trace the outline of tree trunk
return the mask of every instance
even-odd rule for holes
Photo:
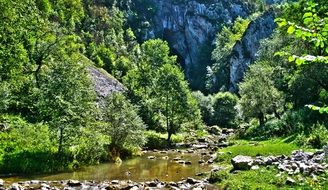
[[[59,138],[58,153],[61,154],[62,153],[63,145],[63,128],[59,128]]]
[[[166,97],[166,109],[165,107],[166,111],[166,124],[168,136],[167,140],[168,146],[171,146],[171,135],[172,135],[171,131],[172,131],[170,127],[169,120],[169,95],[167,92]]]
[[[264,114],[262,113],[260,113],[258,117],[260,124],[260,126],[263,126],[265,122],[264,121]]]

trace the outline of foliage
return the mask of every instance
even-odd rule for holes
[[[200,126],[200,112],[195,99],[191,95],[190,90],[182,72],[178,66],[176,66],[176,56],[169,56],[169,48],[166,42],[157,39],[155,40],[149,40],[142,44],[140,58],[136,68],[132,70],[130,70],[124,78],[124,84],[133,92],[132,97],[135,103],[140,104],[142,110],[140,114],[151,130],[152,129],[161,132],[167,131],[168,135],[168,142],[170,142],[171,135],[180,130],[181,126],[188,123],[194,127]]]
[[[19,172],[23,173],[44,172],[48,172],[59,171],[66,167],[70,159],[69,155],[65,155],[60,161],[57,158],[56,152],[49,136],[50,131],[48,126],[41,123],[31,124],[22,118],[17,116],[5,115],[0,115],[0,122],[3,128],[0,133],[0,173]]]
[[[102,133],[106,135],[110,142],[109,149],[112,159],[115,160],[123,151],[125,149],[141,148],[145,144],[145,139],[143,133],[145,129],[145,125],[142,120],[138,115],[137,108],[133,105],[126,99],[124,95],[118,93],[114,93],[106,98],[106,105],[104,109],[103,115],[103,119],[104,123],[100,130]]]
[[[215,92],[221,89],[228,90],[229,72],[230,74],[228,60],[232,50],[236,43],[240,40],[247,28],[250,20],[239,17],[234,21],[232,27],[224,26],[216,36],[215,43],[215,47],[212,53],[212,58],[214,61],[213,67],[208,67],[208,76],[207,87],[211,92]]]
[[[299,3],[302,15],[302,19],[291,22],[284,18],[280,18],[276,19],[276,21],[282,30],[286,30],[288,34],[300,39],[311,47],[307,49],[300,55],[294,55],[289,52],[278,52],[277,55],[287,55],[289,56],[288,60],[291,62],[295,62],[297,66],[299,66],[301,70],[305,70],[302,65],[315,64],[321,64],[320,67],[324,67],[328,63],[327,59],[328,51],[328,32],[328,19],[324,12],[328,9],[327,5],[321,3],[323,2],[307,1],[300,1]],[[320,112],[327,112],[328,108],[324,107],[321,110],[319,107]],[[328,86],[319,84],[320,87],[326,90]],[[311,108],[317,109],[317,106],[308,106]]]
[[[63,151],[63,148],[73,145],[73,141],[79,133],[81,129],[87,125],[93,118],[96,109],[95,106],[95,93],[91,88],[91,82],[88,76],[86,67],[82,62],[78,63],[79,56],[74,55],[70,58],[67,58],[57,63],[55,63],[49,71],[45,71],[38,95],[39,97],[37,106],[38,106],[42,120],[49,122],[51,129],[55,134],[58,132],[57,142],[58,146],[58,152]]]
[[[209,95],[205,96],[202,92],[198,91],[194,92],[192,92],[193,97],[196,99],[201,112],[202,120],[208,125],[213,125],[213,118],[214,110],[213,105],[214,99],[212,95]]]
[[[214,112],[213,115],[213,123],[222,127],[229,127],[227,128],[235,127],[236,125],[237,111],[236,107],[238,100],[237,96],[233,94],[228,92],[224,92],[224,93],[219,92],[214,96],[213,105]]]
[[[279,111],[283,105],[284,101],[283,100],[283,93],[277,90],[270,78],[270,74],[271,75],[273,71],[271,67],[259,64],[254,64],[256,65],[251,65],[249,70],[246,74],[245,78],[243,82],[239,84],[240,92],[241,97],[239,103],[244,116],[249,117],[254,117],[259,119],[261,127],[263,125],[266,114],[275,113],[277,116]]]

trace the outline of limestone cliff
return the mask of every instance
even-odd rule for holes
[[[206,66],[212,65],[210,57],[214,38],[223,25],[227,25],[232,24],[235,19],[239,16],[245,18],[259,9],[258,4],[251,0],[150,0],[156,8],[153,15],[144,37],[144,39],[155,38],[160,38],[168,41],[173,53],[177,54],[192,87],[199,86],[195,89],[204,89],[205,86]],[[230,63],[230,90],[236,91],[238,82],[242,79],[247,66],[254,60],[255,54],[258,49],[259,44],[259,40],[270,36],[275,26],[272,13],[267,13],[251,23],[242,40],[236,44],[231,55]],[[267,6],[273,3],[279,2],[282,0],[266,0]],[[203,51],[205,46],[210,50]]]
[[[194,76],[188,76],[191,67],[200,64],[207,64],[205,63],[199,63],[199,56],[201,48],[204,44],[212,41],[217,32],[222,26],[224,24],[232,23],[235,18],[239,16],[243,17],[247,17],[252,11],[250,4],[242,0],[223,0],[201,1],[198,0],[184,1],[177,2],[176,0],[152,0],[156,6],[156,12],[152,22],[153,22],[147,33],[146,38],[153,38],[158,37],[167,40],[175,53],[177,53],[185,69],[188,78],[193,77]]]
[[[230,70],[230,91],[235,92],[238,90],[238,83],[242,80],[247,69],[250,64],[255,61],[256,54],[260,46],[260,40],[267,38],[272,34],[274,29],[276,25],[274,21],[274,13],[270,11],[265,13],[250,23],[248,27],[241,40],[236,43],[234,47],[229,60]]]

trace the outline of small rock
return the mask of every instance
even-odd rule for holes
[[[204,176],[206,174],[204,173],[197,173],[196,176]]]
[[[13,183],[9,189],[12,190],[23,190],[24,188],[17,183]]]
[[[209,127],[208,131],[213,134],[217,135],[221,134],[221,129],[217,126],[213,126]]]
[[[194,184],[199,183],[201,182],[193,178],[189,177],[188,177],[186,181],[188,183],[193,185]]]
[[[201,164],[205,163],[205,160],[199,160],[198,163]]]
[[[182,159],[181,157],[177,157],[172,159],[175,161],[178,161]]]
[[[46,183],[41,183],[41,188],[50,189],[50,185]]]
[[[188,149],[187,152],[190,153],[194,153],[195,151],[191,149]]]
[[[146,182],[146,185],[149,187],[157,187],[158,183],[154,181],[149,181],[151,182]]]
[[[251,167],[251,170],[259,170],[259,166],[257,165],[255,165]]]
[[[119,184],[119,180],[113,180],[112,179],[111,184]]]
[[[207,141],[206,138],[198,138],[197,141],[203,143],[205,143]]]
[[[295,180],[290,177],[287,177],[286,184],[289,185],[293,185],[297,182]]]
[[[155,159],[157,157],[153,156],[148,156],[148,159]]]
[[[68,185],[72,187],[81,186],[82,185],[80,181],[76,180],[70,180],[67,182],[67,186]]]
[[[232,158],[231,162],[234,168],[234,170],[249,170],[251,167],[253,163],[253,159],[249,156],[245,156],[240,155],[236,156],[237,157]]]
[[[208,147],[208,144],[195,144],[191,147],[198,149],[204,149]]]
[[[183,160],[178,160],[177,162],[180,164],[185,164],[185,161]]]
[[[186,166],[187,165],[191,165],[193,163],[190,161],[185,161]]]
[[[39,184],[41,182],[38,180],[31,180],[30,183],[33,184]]]
[[[129,189],[131,190],[139,190],[139,187],[138,186],[134,186]]]

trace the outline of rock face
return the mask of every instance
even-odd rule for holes
[[[94,88],[96,92],[97,96],[97,101],[100,106],[100,107],[104,105],[104,98],[114,92],[122,92],[126,90],[126,88],[120,82],[105,71],[105,70],[97,68],[91,67],[87,68],[89,69],[90,76],[94,84]]]
[[[214,38],[217,33],[221,29],[223,25],[230,25],[239,16],[245,18],[255,11],[254,2],[241,0],[213,0],[209,1],[203,0],[151,0],[155,7],[155,13],[143,39],[160,38],[168,41],[170,46],[174,53],[178,55],[180,61],[185,70],[186,75],[193,87],[193,81],[200,77],[205,77],[206,73],[206,67],[211,63],[202,60],[208,60],[211,52],[204,50],[207,47],[213,48],[212,43]],[[238,82],[242,79],[246,68],[253,61],[259,45],[259,40],[270,36],[275,25],[273,21],[273,13],[268,13],[250,24],[249,28],[244,37],[235,47],[230,61],[231,67],[231,73],[230,77],[231,89],[235,90]],[[267,4],[277,3],[282,0],[266,0]]]
[[[274,19],[275,17],[273,12],[270,11],[265,13],[257,19],[251,22],[248,27],[244,35],[240,41],[236,43],[234,47],[229,61],[230,69],[230,91],[235,92],[238,90],[237,84],[243,79],[245,73],[249,65],[255,60],[256,54],[260,46],[260,40],[267,38],[272,34],[276,26]]]
[[[145,37],[146,39],[158,37],[167,40],[174,52],[178,54],[185,69],[188,78],[191,78],[188,75],[191,67],[200,64],[206,64],[204,63],[199,63],[199,55],[202,48],[206,43],[210,44],[216,34],[223,24],[228,24],[233,22],[238,16],[243,17],[247,17],[252,12],[251,5],[242,0],[216,0],[208,1],[190,0],[186,1],[182,0],[181,1],[173,0],[152,0],[157,9],[151,25]]]

